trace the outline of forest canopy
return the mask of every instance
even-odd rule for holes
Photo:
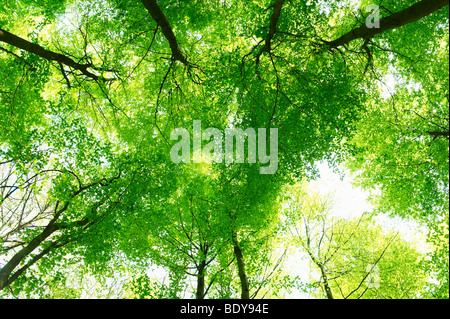
[[[336,299],[449,298],[449,0],[355,0],[309,1],[275,0],[242,1],[228,0],[64,0],[6,0],[0,10],[0,298],[140,298],[163,299],[286,298],[290,296]],[[369,192],[372,209],[353,217],[333,211],[336,198],[317,189],[320,163],[325,163],[337,174],[350,176],[354,187]],[[413,223],[420,231],[414,239],[379,222],[381,215],[398,224]]]

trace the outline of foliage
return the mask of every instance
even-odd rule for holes
[[[448,155],[449,147],[448,72],[448,6],[442,1],[332,1],[140,0],[55,1],[9,0],[0,8],[0,297],[80,298],[84,296],[130,298],[282,298],[291,292],[321,286],[328,296],[356,298],[448,298]],[[203,128],[278,129],[278,171],[274,174],[259,174],[264,163],[252,163],[246,153],[245,163],[175,164],[170,159],[172,130],[185,127],[193,136],[193,120],[201,120]],[[342,164],[351,170],[357,185],[373,192],[374,211],[416,221],[428,229],[430,253],[426,256],[413,244],[375,224],[366,216],[352,220],[329,216],[329,203],[302,183],[318,177],[317,162],[326,161],[337,170]],[[322,279],[307,282],[286,270],[293,244],[308,255]],[[367,5],[380,4],[382,31],[370,34],[365,26]],[[382,272],[381,289],[364,289],[366,264],[378,264]],[[418,4],[428,11],[411,10]],[[400,22],[392,26],[392,15]]]
[[[420,263],[423,256],[415,245],[402,239],[398,232],[387,231],[375,223],[369,214],[356,218],[347,219],[331,215],[332,200],[321,195],[303,183],[290,188],[286,193],[287,208],[284,213],[286,217],[286,234],[293,243],[305,252],[306,258],[310,260],[315,270],[312,277],[320,277],[315,283],[320,290],[319,296],[325,296],[330,299],[337,298],[363,298],[370,299],[375,298],[408,299],[421,297],[422,290],[428,278]]]

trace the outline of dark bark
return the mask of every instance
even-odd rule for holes
[[[258,79],[261,79],[259,70],[259,66],[261,57],[264,52],[270,53],[271,51],[271,45],[273,38],[275,35],[277,31],[277,26],[279,18],[281,14],[281,10],[285,0],[276,0],[273,6],[273,10],[270,22],[269,31],[267,36],[264,42],[264,46],[260,49],[256,56],[256,63],[257,69],[256,71]]]
[[[93,66],[90,64],[81,64],[76,62],[70,58],[66,56],[46,49],[34,43],[30,42],[0,28],[0,41],[7,43],[15,47],[36,55],[49,61],[54,61],[72,68],[79,71],[84,75],[94,80],[100,80],[99,76],[87,70]]]
[[[445,137],[449,138],[449,131],[430,131],[426,133],[428,133],[428,134],[433,136],[434,138],[441,137]]]
[[[274,5],[273,6],[273,12],[271,18],[269,30],[269,32],[265,40],[265,45],[262,51],[265,52],[270,52],[271,48],[271,42],[277,30],[277,26],[279,18],[281,14],[281,10],[285,0],[276,0]]]
[[[238,272],[241,284],[241,299],[250,299],[250,292],[248,279],[245,268],[245,264],[243,255],[242,251],[239,246],[236,236],[233,236],[234,249],[234,253],[237,261]]]
[[[165,37],[168,41],[171,49],[173,59],[181,62],[186,65],[188,65],[188,61],[181,52],[178,42],[171,26],[168,20],[162,11],[158,4],[156,0],[141,0],[141,1],[152,17],[156,21],[158,25],[161,29]]]
[[[325,292],[328,300],[329,299],[334,299],[331,289],[329,285],[328,278],[325,270],[323,266],[319,264],[320,265],[318,265],[321,271],[322,278],[324,282],[323,284],[324,286]]]
[[[331,289],[329,285],[328,279],[324,264],[315,257],[310,250],[309,240],[309,236],[308,238],[307,253],[308,253],[311,259],[315,265],[319,268],[321,272],[321,276],[324,283],[325,284],[323,284],[327,299],[334,299]]]
[[[61,243],[55,242],[54,242],[45,249],[41,251],[38,255],[34,256],[29,262],[14,273],[8,280],[6,284],[8,286],[13,282],[33,265],[52,250],[59,248],[67,244],[68,242]],[[1,287],[0,290],[2,289]]]
[[[380,28],[368,28],[365,24],[343,35],[339,38],[333,41],[324,43],[331,48],[337,48],[346,45],[356,39],[362,39],[367,40],[383,32],[409,24],[419,20],[439,10],[444,7],[449,5],[449,0],[423,0],[403,10],[384,18],[380,19]]]
[[[204,299],[205,289],[205,276],[204,272],[205,270],[204,263],[201,263],[203,264],[199,266],[198,271],[197,280],[196,299]]]
[[[16,280],[21,275],[26,271],[34,264],[51,251],[66,245],[70,241],[62,242],[54,241],[46,248],[36,255],[22,267],[13,273],[14,269],[39,246],[43,244],[45,240],[57,231],[68,228],[68,225],[60,224],[55,224],[54,221],[58,218],[54,218],[52,222],[50,222],[40,235],[36,237],[24,248],[15,255],[0,271],[0,290],[8,286]],[[87,217],[81,220],[73,222],[71,225],[81,227],[94,224]],[[66,211],[68,204],[64,208]]]
[[[196,299],[204,299],[205,293],[205,280],[206,270],[207,264],[206,259],[208,251],[208,246],[203,247],[201,246],[199,250],[199,252],[201,257],[201,261],[197,268],[198,271],[197,276],[197,284],[196,295]]]

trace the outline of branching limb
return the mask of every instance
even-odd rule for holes
[[[72,68],[79,71],[84,75],[89,78],[96,81],[102,79],[101,77],[89,71],[88,69],[92,68],[92,64],[81,64],[75,61],[71,58],[65,55],[60,54],[46,49],[41,46],[34,43],[30,42],[11,33],[5,30],[0,29],[0,41],[4,42],[23,50],[36,55],[49,61],[54,61]]]
[[[162,11],[156,0],[141,0],[141,1],[152,17],[157,23],[160,27],[165,37],[168,41],[171,49],[172,55],[172,60],[179,61],[186,65],[190,65],[186,58],[182,53],[180,48],[176,37],[170,24],[168,20]]]
[[[352,41],[358,39],[363,39],[365,40],[370,39],[377,35],[389,30],[409,24],[419,20],[449,5],[449,0],[422,0],[403,10],[381,19],[379,28],[369,28],[364,24],[346,33],[340,37],[332,41],[323,41],[323,43],[331,49],[335,49],[348,44]]]

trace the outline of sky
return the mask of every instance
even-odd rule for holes
[[[362,213],[372,211],[372,206],[368,201],[369,192],[365,192],[361,189],[352,185],[351,183],[352,179],[348,174],[344,175],[343,178],[332,170],[327,163],[318,163],[320,178],[312,183],[323,194],[332,194],[334,198],[334,203],[332,211],[332,214],[337,216],[349,218],[361,216]]]
[[[311,183],[321,194],[333,194],[334,200],[334,204],[331,213],[336,216],[346,218],[353,218],[360,217],[364,212],[373,212],[373,207],[369,200],[370,193],[352,184],[352,178],[349,173],[344,171],[343,177],[336,173],[330,168],[327,163],[318,163],[320,177]],[[423,252],[427,252],[427,248],[424,241],[426,233],[426,229],[413,221],[406,221],[400,218],[394,218],[384,215],[379,215],[375,217],[375,221],[387,229],[392,229],[399,232],[403,239],[416,242],[418,241],[424,243],[417,248]],[[310,282],[310,277],[312,269],[308,256],[299,252],[295,252],[288,257],[284,270],[294,275],[299,275],[302,282]],[[286,294],[285,298],[290,299],[305,299],[312,298],[309,294],[296,291],[295,292]]]
[[[332,194],[334,201],[333,207],[331,213],[336,216],[347,218],[352,218],[361,216],[364,212],[368,212],[372,211],[372,206],[368,201],[369,193],[365,192],[359,188],[351,185],[351,178],[347,175],[341,176],[333,171],[325,161],[317,164],[318,166],[320,178],[310,183],[322,194]],[[301,282],[309,282],[312,269],[308,257],[304,254],[299,252],[295,252],[288,257],[284,270],[292,275],[299,275]],[[308,299],[312,297],[309,294],[298,291],[291,292],[284,296],[288,299]]]

